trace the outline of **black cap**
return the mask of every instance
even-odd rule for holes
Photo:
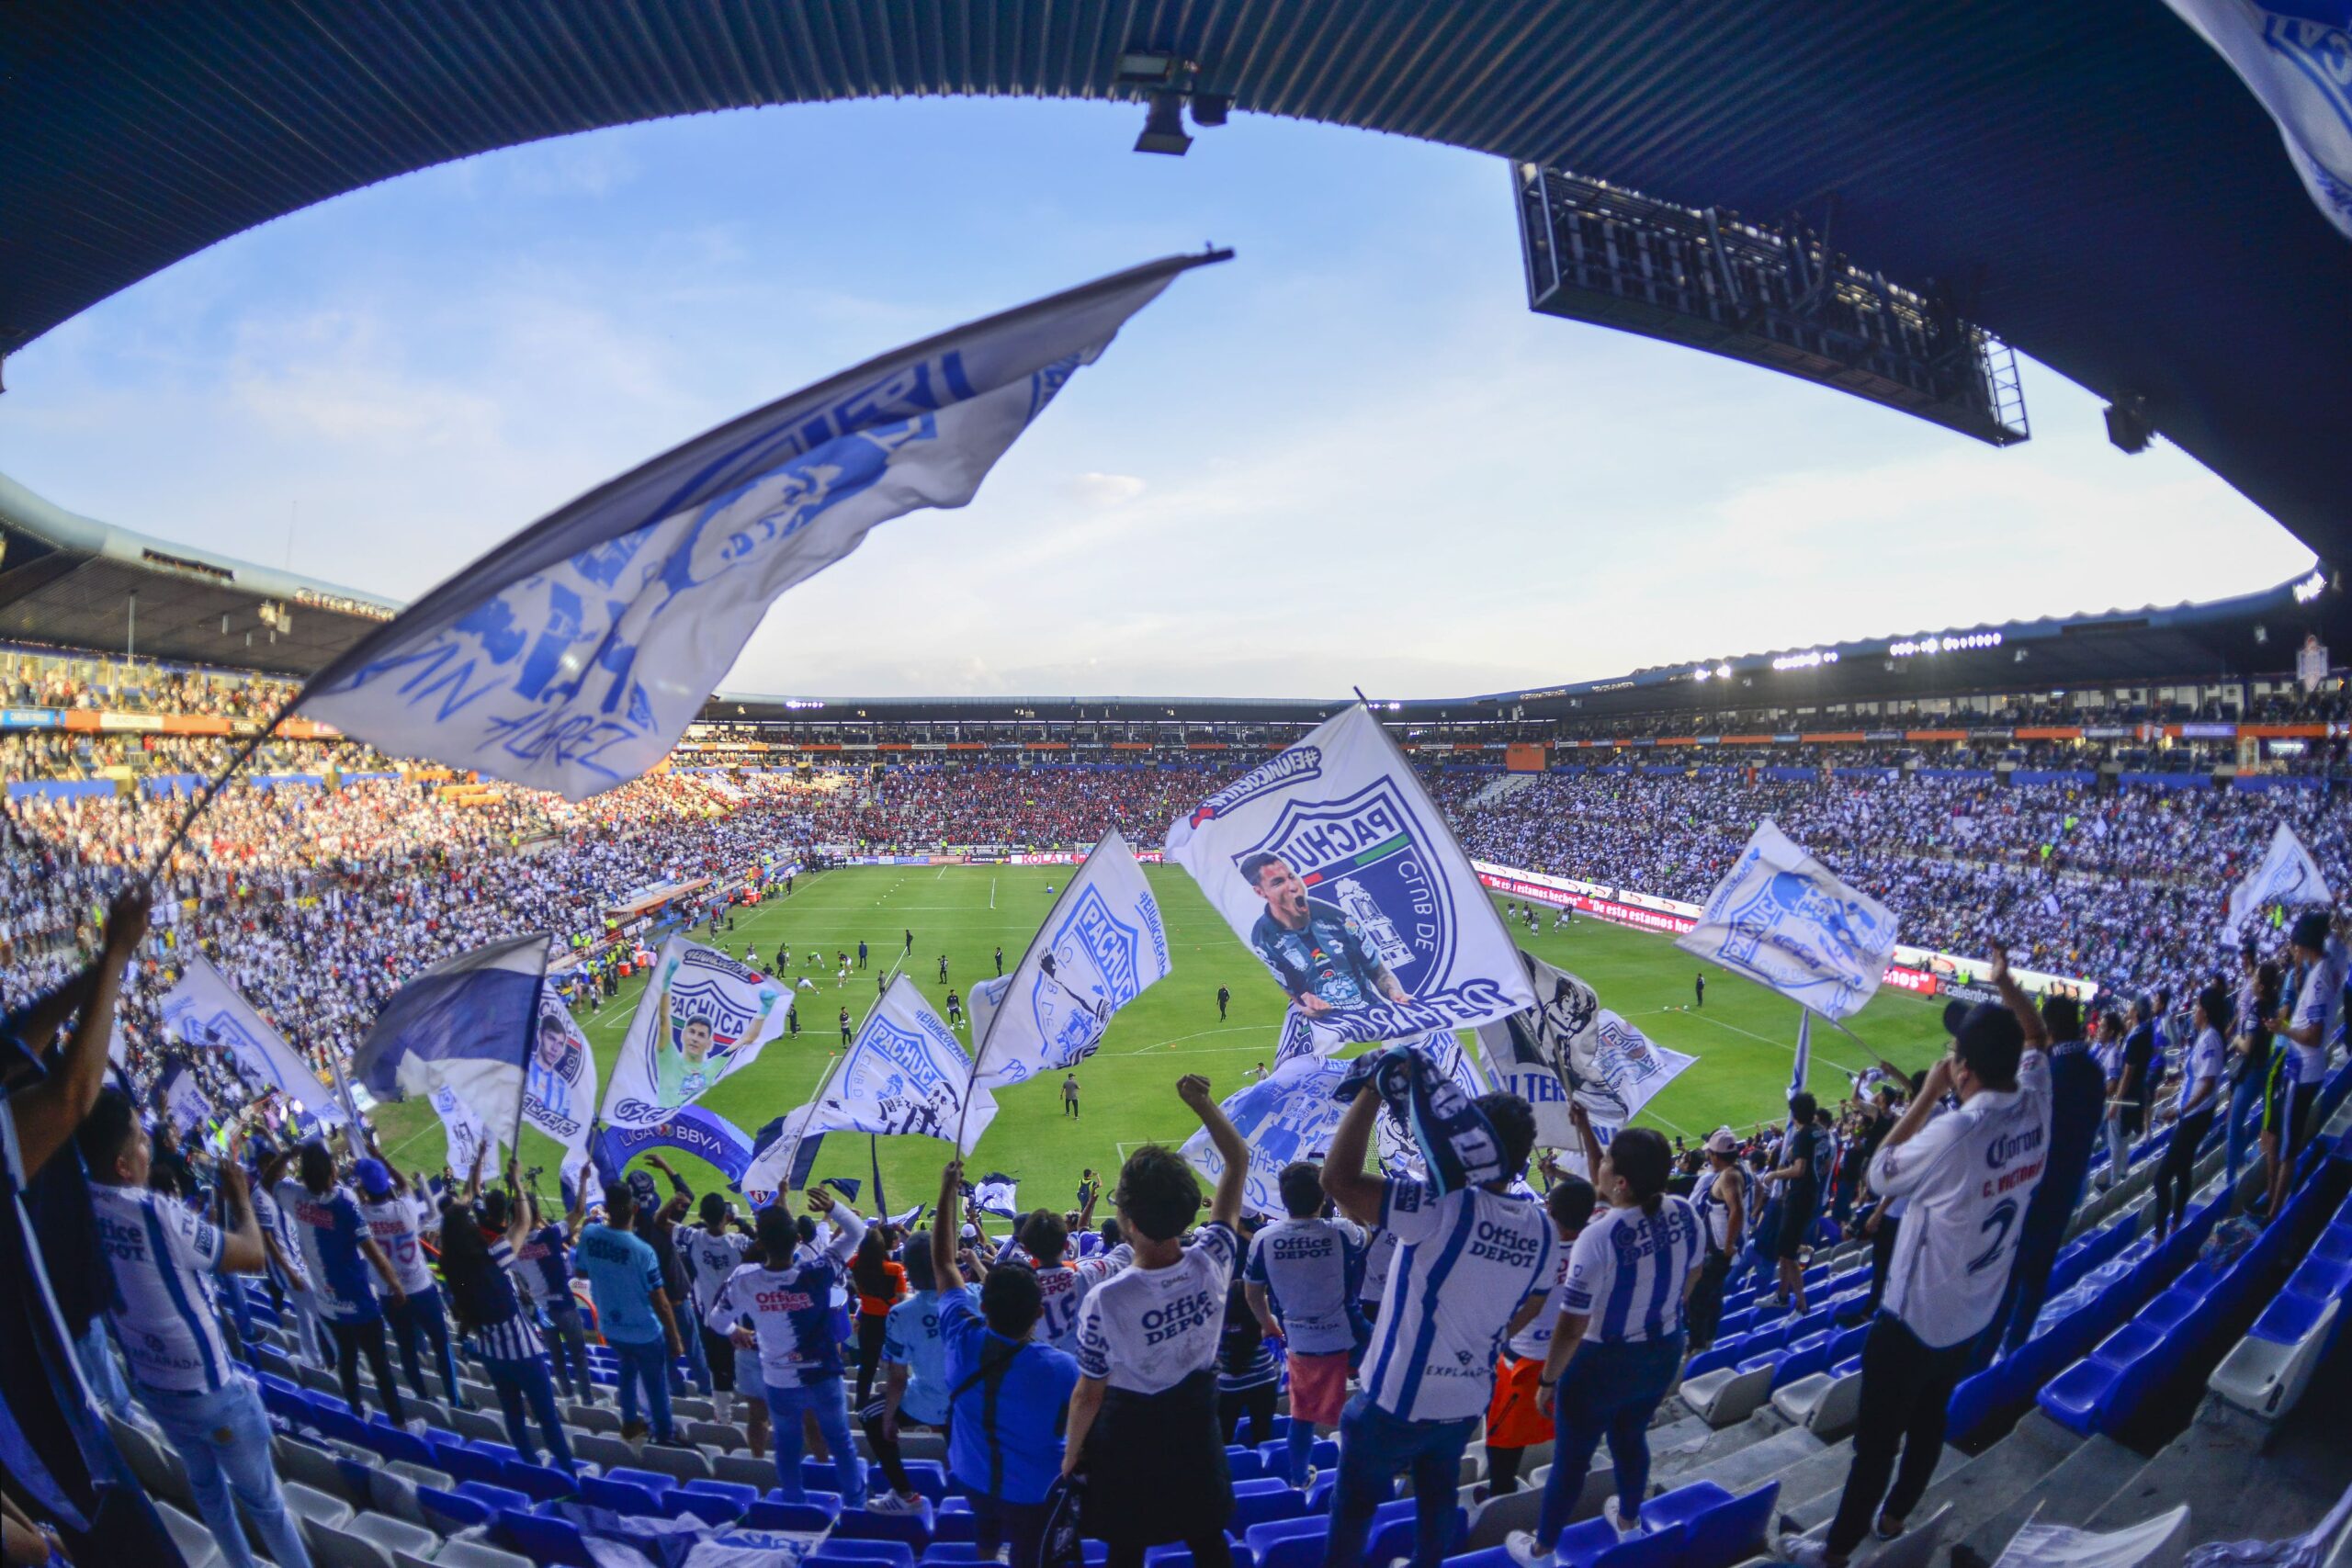
[[[1962,1022],[1970,1011],[1970,1004],[1956,998],[1948,1002],[1942,1013],[1942,1026],[1948,1036],[1958,1037]]]

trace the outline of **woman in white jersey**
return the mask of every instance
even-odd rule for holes
[[[1613,1460],[1616,1494],[1604,1506],[1606,1517],[1623,1540],[1639,1533],[1638,1509],[1648,1487],[1648,1423],[1679,1372],[1684,1348],[1683,1312],[1702,1263],[1702,1224],[1693,1204],[1665,1190],[1671,1175],[1671,1150],[1663,1135],[1646,1127],[1621,1129],[1604,1155],[1582,1105],[1571,1101],[1571,1116],[1586,1144],[1588,1168],[1597,1171],[1594,1189],[1608,1209],[1585,1228],[1571,1249],[1566,1286],[1539,1386],[1539,1406],[1555,1413],[1557,1441],[1536,1532],[1513,1532],[1506,1542],[1515,1561],[1548,1563],[1570,1513],[1581,1496],[1593,1455],[1605,1439]]]

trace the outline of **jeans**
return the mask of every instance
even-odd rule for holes
[[[236,1504],[241,1504],[278,1568],[311,1568],[298,1524],[286,1508],[273,1465],[270,1426],[255,1384],[234,1371],[227,1384],[211,1393],[174,1393],[141,1389],[138,1397],[183,1460],[197,1508],[231,1568],[254,1568],[255,1560],[237,1518]]]
[[[1350,1399],[1342,1413],[1340,1461],[1331,1505],[1327,1562],[1351,1565],[1363,1559],[1375,1507],[1388,1499],[1391,1483],[1398,1472],[1409,1469],[1416,1498],[1416,1539],[1411,1568],[1438,1568],[1448,1550],[1462,1455],[1479,1422],[1476,1416],[1448,1421],[1409,1421],[1391,1415],[1361,1391]]]
[[[126,1420],[131,1416],[130,1394],[120,1370],[106,1318],[103,1314],[94,1315],[83,1337],[75,1342],[77,1356],[88,1389],[105,1411]]]
[[[1868,1535],[1876,1512],[1905,1519],[1928,1489],[1941,1454],[1951,1391],[1970,1364],[1974,1340],[1931,1350],[1899,1319],[1883,1313],[1872,1324],[1863,1347],[1860,1414],[1853,1458],[1841,1499],[1826,1538],[1828,1551],[1841,1558],[1849,1554]]]
[[[1048,1508],[1045,1503],[1023,1504],[1008,1502],[977,1492],[968,1498],[975,1518],[977,1553],[982,1562],[992,1560],[999,1546],[1010,1543],[1010,1568],[1038,1568]]]
[[[2248,1154],[2259,1146],[2256,1141],[2263,1094],[2262,1076],[2249,1071],[2245,1079],[2232,1089],[2227,1108],[2225,1168],[2227,1190],[2234,1197],[2240,1173]]]
[[[342,1390],[354,1416],[364,1420],[367,1414],[360,1394],[358,1363],[364,1354],[376,1381],[379,1401],[388,1418],[396,1426],[404,1424],[405,1415],[391,1371],[384,1319],[378,1315],[357,1320],[325,1320],[335,1348]]]
[[[386,1303],[386,1319],[410,1385],[420,1399],[431,1399],[423,1377],[418,1353],[419,1337],[431,1338],[447,1400],[456,1408],[464,1408],[453,1356],[447,1316],[437,1287],[410,1292],[403,1301]]]
[[[546,1308],[548,1325],[541,1336],[548,1347],[557,1377],[560,1380],[567,1397],[590,1405],[596,1402],[582,1318],[576,1303],[565,1303]]]
[[[1752,1277],[1756,1283],[1768,1284],[1777,1281],[1777,1246],[1782,1209],[1776,1196],[1763,1204],[1747,1247],[1735,1266],[1730,1285],[1735,1289],[1747,1283]]]
[[[2046,1168],[2042,1181],[2030,1199],[2020,1229],[2018,1249],[2001,1304],[1993,1320],[1996,1330],[2003,1330],[2001,1343],[2004,1353],[2013,1353],[2027,1343],[2049,1293],[2052,1267],[2088,1178],[2087,1163],[2077,1168],[2054,1162]]]
[[[799,1469],[804,1445],[803,1415],[812,1416],[832,1458],[838,1491],[844,1507],[863,1506],[865,1498],[864,1464],[856,1453],[849,1427],[846,1392],[839,1377],[828,1377],[818,1382],[797,1386],[765,1385],[764,1393],[771,1418],[779,1487],[786,1501],[799,1503],[807,1497]]]
[[[528,1464],[540,1464],[539,1451],[532,1442],[525,1417],[526,1403],[546,1438],[555,1466],[570,1472],[576,1465],[555,1403],[553,1381],[548,1362],[543,1358],[505,1361],[486,1357],[481,1359],[498,1393],[511,1443]]]
[[[654,1440],[665,1443],[674,1442],[669,1379],[671,1362],[663,1338],[639,1343],[608,1340],[607,1344],[620,1363],[618,1379],[620,1416],[625,1429],[639,1421],[640,1389],[648,1407],[647,1416]]]
[[[1635,1343],[1605,1343],[1589,1339],[1577,1345],[1556,1387],[1555,1452],[1535,1534],[1540,1551],[1552,1551],[1582,1495],[1594,1454],[1605,1439],[1611,1456],[1623,1524],[1633,1524],[1646,1494],[1650,1460],[1646,1438],[1649,1421],[1671,1386],[1682,1361],[1684,1340],[1679,1335]]]
[[[682,1392],[689,1382],[699,1395],[707,1398],[713,1392],[713,1381],[705,1344],[699,1333],[684,1330],[681,1328],[688,1367],[684,1378],[680,1379],[673,1363],[671,1371],[673,1391]]]

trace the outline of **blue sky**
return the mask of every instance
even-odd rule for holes
[[[234,238],[89,310],[10,359],[0,414],[0,469],[75,512],[398,598],[416,595],[503,535],[697,431],[899,342],[1141,260],[1216,241],[1238,259],[1182,278],[1071,386],[963,512],[913,513],[777,604],[725,687],[801,694],[1464,694],[1849,637],[2219,595],[2274,584],[2307,568],[2309,550],[2169,446],[2129,459],[2105,444],[2097,400],[2037,365],[2025,367],[2035,439],[2007,453],[1771,373],[1527,311],[1506,168],[1495,160],[1393,138],[1243,116],[1173,160],[1128,152],[1141,112],[1128,106],[964,100],[811,106],[699,116],[513,149],[374,186]]]

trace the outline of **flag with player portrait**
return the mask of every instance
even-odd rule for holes
[[[1165,852],[1190,873],[1225,919],[1260,958],[1291,998],[1277,1060],[1330,1054],[1351,1043],[1404,1039],[1493,1021],[1534,1003],[1509,934],[1454,836],[1402,754],[1364,705],[1356,704],[1178,819],[1170,829]]]
[[[1693,929],[1678,938],[1675,945],[1769,987],[1832,1021],[1839,1021],[1862,1009],[1882,982],[1897,940],[1896,918],[1885,906],[1849,886],[1767,818],[1760,824],[1729,872],[1710,895]]]
[[[1064,888],[1014,971],[1001,981],[989,979],[971,988],[980,1085],[993,1089],[1074,1066],[1094,1055],[1114,1012],[1170,972],[1169,944],[1153,893],[1125,839],[1114,829],[1105,833]]]
[[[793,999],[789,983],[763,974],[719,951],[673,934],[659,952],[605,1090],[601,1119],[612,1127],[639,1128],[660,1122],[757,1058],[766,1045],[785,1033]]]
[[[594,1055],[568,1008],[552,985],[543,985],[526,1067],[522,1111],[523,1120],[571,1151],[585,1154],[594,1114],[597,1086]]]
[[[1250,1150],[1250,1168],[1244,1183],[1244,1211],[1278,1215],[1286,1213],[1279,1190],[1280,1171],[1294,1161],[1321,1158],[1347,1108],[1335,1095],[1348,1067],[1343,1063],[1310,1055],[1277,1064],[1266,1077],[1246,1086],[1222,1102],[1223,1110]],[[1186,1140],[1179,1152],[1212,1186],[1222,1178],[1225,1163],[1204,1128]]]

